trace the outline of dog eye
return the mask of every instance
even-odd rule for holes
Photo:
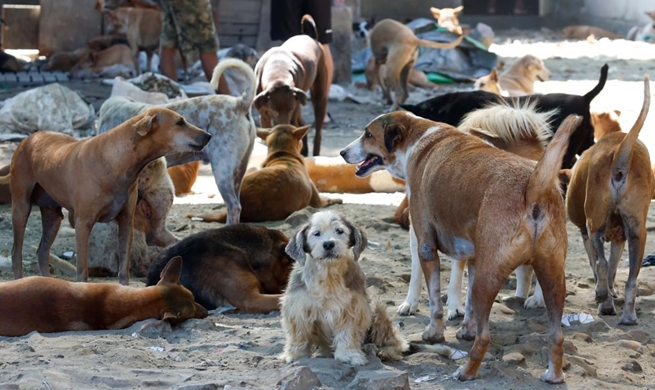
[[[336,233],[340,235],[344,233],[344,230],[340,228],[337,228],[336,231]]]
[[[176,125],[181,126],[183,125],[185,121],[183,117],[181,117],[176,121]]]
[[[320,231],[314,231],[313,234],[313,236],[318,237],[321,235]]]
[[[364,135],[366,139],[367,138],[371,138],[372,136],[372,135],[369,131],[365,131]]]

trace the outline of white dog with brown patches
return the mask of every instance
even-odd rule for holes
[[[296,261],[285,293],[281,300],[282,326],[286,333],[286,343],[281,359],[289,363],[298,359],[311,356],[315,347],[319,348],[320,355],[328,355],[333,351],[335,360],[354,365],[364,365],[367,361],[362,349],[363,342],[368,341],[378,346],[378,356],[387,360],[399,360],[408,347],[407,343],[393,326],[382,304],[372,306],[366,291],[366,278],[357,261],[367,242],[365,234],[339,214],[327,211],[314,214],[311,219],[292,239],[286,248],[286,253]]]

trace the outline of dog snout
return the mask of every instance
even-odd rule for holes
[[[324,242],[323,245],[324,250],[329,251],[335,248],[335,243],[333,240],[329,240]]]

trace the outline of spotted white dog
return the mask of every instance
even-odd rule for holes
[[[247,87],[241,96],[215,95],[198,97],[164,104],[163,106],[184,116],[188,122],[210,133],[213,137],[200,154],[178,156],[174,163],[181,163],[203,159],[208,160],[211,164],[216,184],[227,207],[228,214],[227,225],[239,223],[241,208],[239,197],[241,183],[247,167],[248,160],[252,152],[256,135],[256,128],[251,113],[256,84],[253,70],[245,62],[235,59],[227,59],[220,62],[213,72],[211,87],[216,90],[221,74],[228,69],[234,69],[241,72],[247,79]],[[135,102],[122,97],[112,97],[103,104],[99,112],[98,132],[101,133],[148,109],[151,105]]]
[[[333,351],[335,360],[354,365],[367,364],[361,347],[367,339],[378,347],[378,354],[382,359],[399,360],[408,346],[388,317],[384,306],[380,304],[372,305],[366,291],[366,278],[357,261],[367,242],[365,234],[339,214],[326,211],[314,214],[311,219],[292,239],[286,248],[287,254],[296,260],[286,291],[281,300],[282,325],[286,333],[286,344],[281,358],[287,362],[310,356],[316,346],[322,355],[328,355]]]

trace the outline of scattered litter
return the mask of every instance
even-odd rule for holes
[[[567,327],[571,326],[571,323],[577,322],[583,324],[594,322],[594,318],[590,315],[585,313],[574,313],[572,314],[564,315],[561,321],[562,325]]]
[[[442,344],[416,344],[412,343],[412,350],[415,350],[417,352],[427,352],[436,353],[441,356],[448,358],[452,360],[458,360],[468,356],[467,352]]]
[[[192,216],[191,221],[199,222],[203,221],[203,219],[198,217],[193,217]]]
[[[151,346],[150,348],[152,351],[159,352],[164,352],[164,348],[162,347],[155,346]]]
[[[646,256],[643,261],[642,266],[643,267],[655,266],[655,253],[654,253]]]
[[[11,268],[12,264],[11,260],[7,257],[0,255],[0,268]]]
[[[381,244],[377,242],[372,241],[368,241],[368,247],[372,249],[377,249],[381,247]]]
[[[436,376],[429,375],[425,375],[415,379],[414,382],[415,383],[419,383],[428,382],[433,380],[436,379]]]
[[[233,311],[234,310],[237,308],[231,305],[224,305],[226,306],[221,306],[217,308],[213,311],[213,314],[221,314]]]
[[[72,251],[67,251],[62,253],[61,258],[62,258],[67,260],[73,258],[74,254],[74,252]]]
[[[138,338],[138,336],[137,332],[133,332],[131,335],[132,338]]]

